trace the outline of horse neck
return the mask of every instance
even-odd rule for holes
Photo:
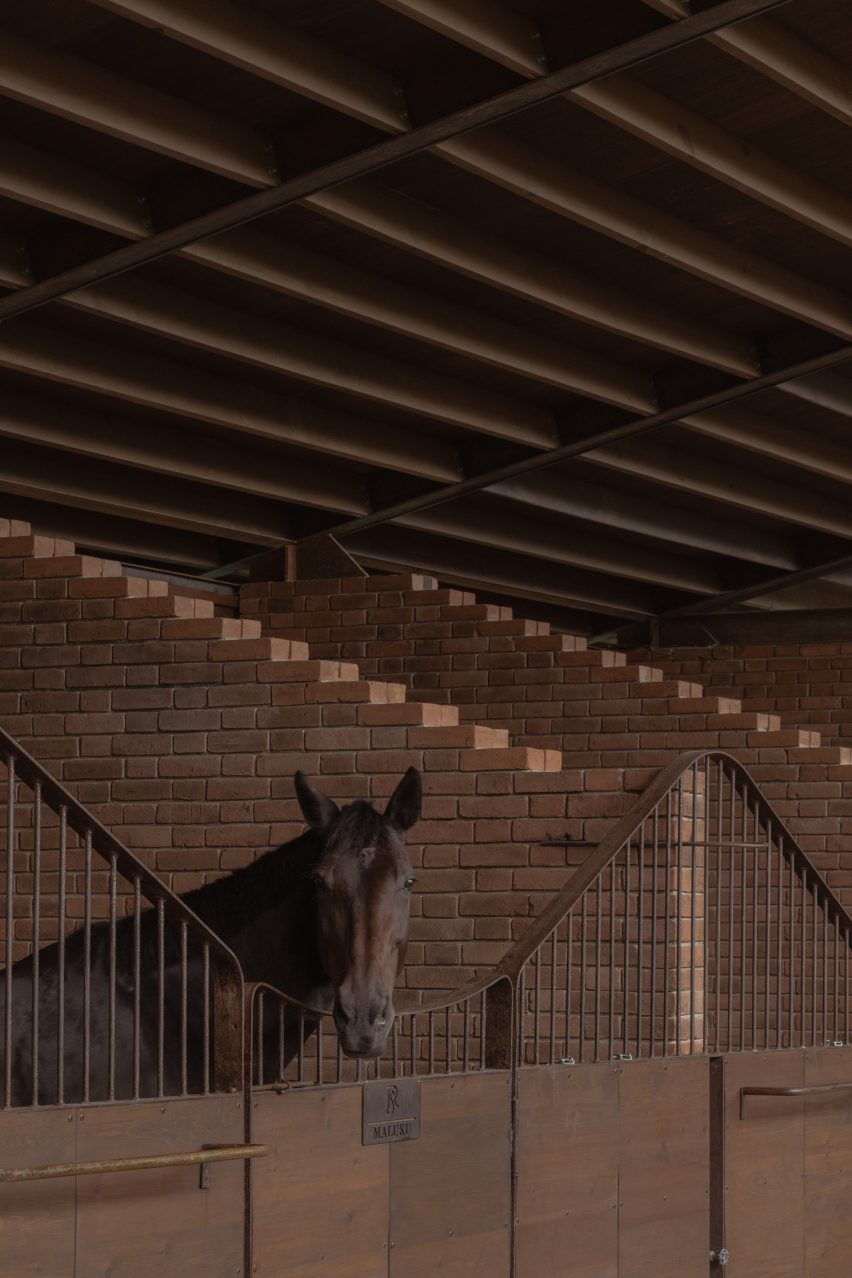
[[[267,982],[295,997],[308,1001],[325,979],[319,959],[314,918],[313,890],[307,877],[320,852],[317,835],[309,832],[261,856],[252,865],[185,895],[184,901],[235,953],[247,980]]]

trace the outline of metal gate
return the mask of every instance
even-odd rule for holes
[[[177,898],[6,734],[0,731],[0,844],[3,848],[0,997],[0,1250],[3,1272],[19,1278],[94,1278],[101,1273],[156,1278],[176,1272],[233,1278],[244,1267],[246,1254],[245,1161],[263,1151],[247,1143],[247,1111],[243,1088],[242,977],[235,959]]]

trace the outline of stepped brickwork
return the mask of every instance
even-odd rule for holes
[[[538,847],[539,839],[566,833],[590,837],[582,816],[566,821],[566,800],[581,796],[594,774],[562,769],[561,755],[546,744],[511,743],[505,727],[469,721],[448,701],[410,700],[399,682],[362,675],[356,663],[319,656],[304,640],[264,634],[259,619],[216,617],[211,603],[179,595],[165,581],[125,575],[118,563],[76,554],[72,544],[34,535],[27,525],[0,520],[0,722],[74,791],[106,825],[181,891],[240,864],[302,830],[291,779],[297,767],[315,775],[333,798],[385,797],[411,763],[423,771],[426,801],[413,855],[421,867],[408,969],[412,986],[446,988],[500,957],[506,944],[565,877],[566,850]]]
[[[413,574],[305,582],[261,582],[242,588],[241,614],[261,620],[264,633],[306,642],[322,657],[356,661],[363,675],[400,682],[410,698],[454,705],[462,718],[506,729],[514,743],[561,749],[566,766],[584,775],[584,789],[569,798],[568,815],[582,819],[590,838],[601,838],[628,794],[642,788],[657,769],[681,751],[711,748],[731,750],[747,765],[809,852],[839,890],[852,890],[852,808],[852,747],[823,741],[820,732],[749,700],[745,703],[729,689],[710,689],[684,669],[667,667],[611,650],[588,649],[583,638],[552,632],[548,624],[516,617],[509,608],[479,603],[470,592],[442,588],[431,579]]]

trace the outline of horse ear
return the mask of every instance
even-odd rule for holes
[[[385,816],[397,828],[404,831],[412,827],[420,818],[422,799],[422,786],[420,773],[411,766],[406,772],[394,791],[385,810]]]
[[[307,777],[300,771],[296,771],[295,776],[295,787],[298,800],[305,819],[309,826],[315,830],[324,830],[339,814],[339,809],[336,803],[318,790],[313,787]]]

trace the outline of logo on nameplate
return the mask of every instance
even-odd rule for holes
[[[363,1084],[363,1119],[362,1144],[367,1145],[405,1141],[420,1138],[420,1080],[398,1079],[391,1081],[377,1081]]]

